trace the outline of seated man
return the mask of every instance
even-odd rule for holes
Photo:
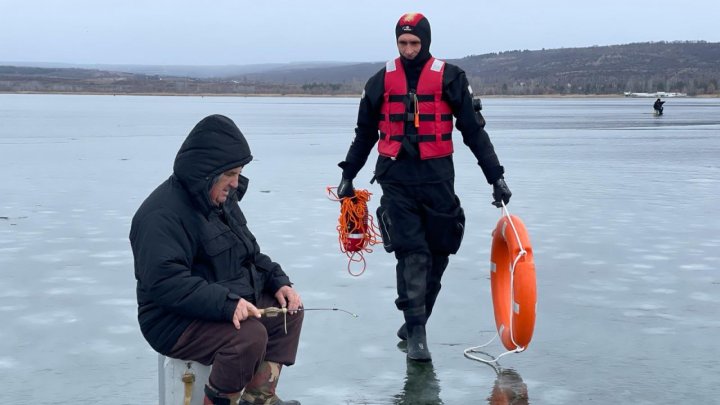
[[[160,354],[213,366],[205,392],[204,404],[234,404],[240,398],[239,405],[260,404],[300,404],[296,401],[282,401],[275,394],[281,365],[294,365],[303,318],[301,298],[280,266],[262,253],[238,204],[247,189],[248,179],[240,174],[252,158],[247,141],[232,120],[218,114],[202,119],[188,135],[175,158],[174,173],[148,196],[133,217],[130,234],[137,284],[138,317],[141,330],[148,343]],[[261,318],[259,307],[280,306],[288,309],[286,330],[283,317]]]

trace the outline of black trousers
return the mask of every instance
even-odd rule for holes
[[[287,332],[285,334],[285,318],[281,315],[275,317],[249,318],[241,323],[241,329],[236,329],[232,322],[212,322],[197,320],[192,323],[180,337],[169,354],[173,358],[196,361],[205,365],[213,365],[208,382],[220,392],[232,393],[241,391],[251,380],[261,361],[269,361],[291,366],[295,362],[304,313],[300,311],[292,315],[286,314]],[[279,305],[276,299],[268,294],[263,294],[259,299],[257,307],[262,308]]]
[[[444,182],[412,186],[397,184],[381,184],[384,193],[381,198],[382,216],[380,223],[384,228],[384,237],[390,241],[386,245],[390,245],[398,261],[396,268],[397,290],[398,297],[395,302],[398,309],[403,311],[407,324],[425,324],[441,288],[441,280],[448,263],[449,254],[455,253],[461,241],[464,224],[464,217],[459,200],[454,191],[454,185],[452,179]]]

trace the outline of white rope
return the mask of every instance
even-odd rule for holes
[[[367,264],[363,254],[354,250],[351,254],[347,254],[349,259],[348,261],[347,270],[350,275],[356,277],[361,276],[365,272]],[[351,268],[353,263],[362,263],[362,269],[358,272],[353,272]],[[358,255],[359,259],[356,258]]]
[[[519,237],[519,235],[515,227],[508,210],[504,202],[501,201],[503,210],[503,215],[505,215],[508,219],[515,234],[516,239],[520,247],[520,251],[519,255],[515,260],[513,264],[513,270],[515,264],[519,259],[519,257],[524,256],[525,256],[527,252],[525,250]]]
[[[502,215],[507,217],[513,231],[520,250],[518,254],[514,259],[510,269],[510,286],[511,290],[510,299],[510,318],[509,333],[511,341],[517,347],[513,350],[510,350],[502,353],[496,357],[484,352],[477,350],[478,349],[487,346],[495,340],[499,335],[495,333],[492,339],[483,345],[468,348],[464,350],[464,357],[488,364],[495,363],[502,357],[511,353],[519,353],[527,349],[519,345],[515,342],[513,334],[514,293],[514,275],[515,267],[518,261],[527,254],[523,246],[516,228],[505,203],[501,199],[502,209]],[[491,360],[482,359],[470,353],[481,353],[491,358]]]
[[[509,212],[503,200],[501,200],[503,210],[503,214],[507,217],[513,231],[520,250],[518,254],[514,259],[510,269],[510,285],[511,289],[510,300],[510,320],[509,333],[511,341],[517,347],[513,352],[526,350],[516,343],[514,339],[513,329],[514,297],[515,293],[514,288],[514,277],[515,267],[518,261],[527,254],[523,246],[516,228],[513,222]]]
[[[504,352],[499,355],[495,357],[486,352],[480,351],[476,349],[480,348],[484,346],[476,346],[464,350],[464,356],[469,359],[481,362],[488,364],[497,363],[500,358],[508,354],[515,353],[519,353],[525,350],[525,348],[521,348],[509,351]],[[484,359],[475,355],[470,353],[481,353],[485,355],[491,359]]]

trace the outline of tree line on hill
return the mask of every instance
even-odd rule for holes
[[[685,42],[660,42],[531,51],[512,51],[468,56],[462,59],[448,60],[464,69],[475,92],[480,95],[596,95],[621,94],[626,91],[639,92],[677,92],[692,95],[720,95],[720,44],[701,41]],[[225,77],[186,77],[152,74],[114,72],[85,69],[0,66],[0,92],[131,94],[191,94],[255,95],[261,94],[296,95],[356,95],[361,93],[366,80],[383,66],[383,62],[294,68],[290,66],[234,75],[229,71]]]
[[[502,95],[568,94],[617,94],[625,91],[640,92],[655,92],[660,91],[686,93],[690,95],[707,94],[718,94],[720,77],[720,43],[698,42],[666,42],[534,51],[515,51],[468,57],[456,62],[465,69],[472,84],[485,94]]]

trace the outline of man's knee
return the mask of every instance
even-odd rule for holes
[[[298,341],[301,332],[302,326],[304,319],[304,311],[301,310],[296,312],[293,314],[288,313],[281,316],[284,316],[283,325],[284,330],[280,331],[280,335],[279,336],[283,337],[288,336],[293,337]]]
[[[228,352],[234,355],[242,356],[247,355],[247,352],[254,353],[264,353],[268,340],[268,334],[263,324],[256,319],[249,318],[248,320],[241,322],[241,328],[234,334],[232,339],[229,343]]]
[[[400,264],[402,271],[407,274],[415,275],[419,272],[424,273],[430,269],[431,259],[430,251],[421,249],[396,255]]]
[[[289,330],[291,327],[294,329],[299,333],[302,327],[302,325],[304,321],[304,311],[297,311],[296,313],[289,315],[288,316],[287,320]]]

